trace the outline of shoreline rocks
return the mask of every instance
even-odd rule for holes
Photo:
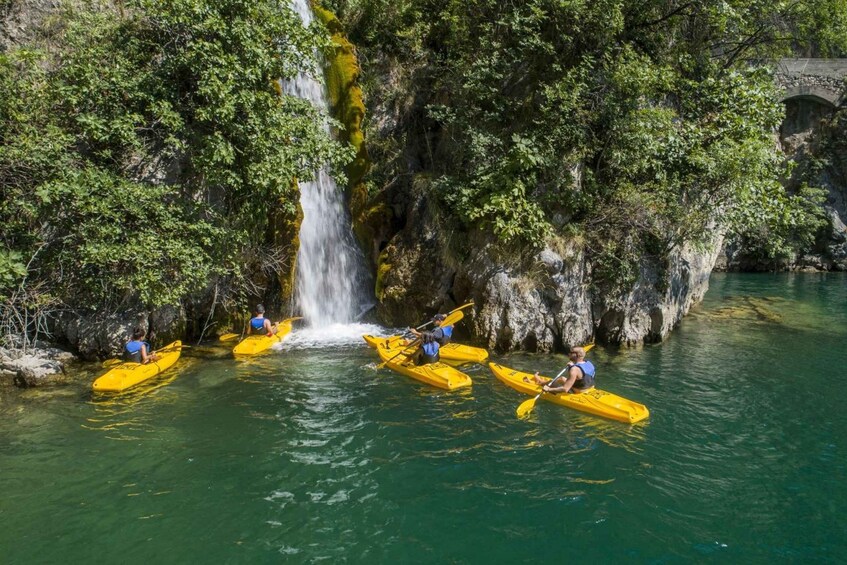
[[[76,359],[75,354],[66,351],[38,343],[25,349],[17,349],[0,347],[0,385],[9,386],[13,385],[22,388],[61,384],[67,381],[65,363]]]

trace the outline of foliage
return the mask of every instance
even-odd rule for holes
[[[112,8],[109,3],[69,4],[53,18],[43,48],[20,48],[0,56],[0,84],[5,94],[0,103],[0,220],[4,225],[0,255],[0,286],[20,278],[20,264],[30,263],[32,285],[46,280],[71,304],[107,305],[138,297],[147,305],[175,303],[216,276],[248,277],[240,260],[268,242],[271,216],[294,219],[299,195],[293,178],[307,180],[326,162],[339,174],[353,152],[330,139],[325,116],[307,101],[282,93],[278,80],[291,80],[301,72],[317,72],[316,50],[330,45],[321,27],[305,28],[287,4],[276,0],[135,0]]]
[[[409,119],[410,136],[428,149],[419,159],[437,175],[433,190],[447,208],[470,229],[487,229],[504,242],[537,248],[566,225],[583,233],[596,281],[608,288],[627,288],[637,275],[637,262],[648,255],[660,261],[684,242],[707,243],[716,228],[738,229],[755,210],[770,234],[803,239],[813,230],[814,222],[785,223],[785,218],[808,217],[812,200],[774,190],[774,182],[784,174],[773,136],[783,111],[775,99],[768,61],[795,52],[839,53],[847,43],[844,17],[824,18],[820,15],[844,7],[844,0],[773,2],[741,0],[696,2],[648,0],[637,4],[603,0],[593,2],[538,0],[510,3],[488,0],[442,3],[420,1],[336,0],[332,4],[349,26],[352,40],[371,57],[396,58],[395,66],[423,66],[415,95],[427,109],[428,120]],[[391,100],[390,87],[372,83],[373,94]],[[765,194],[770,205],[759,205]]]

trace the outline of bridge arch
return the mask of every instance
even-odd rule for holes
[[[835,109],[842,103],[842,95],[829,89],[816,86],[809,86],[801,85],[788,88],[781,92],[780,101],[785,102],[792,100],[809,100],[826,106]]]

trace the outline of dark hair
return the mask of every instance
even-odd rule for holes
[[[442,321],[446,319],[446,315],[440,313],[435,315],[434,314],[433,319],[435,321]]]
[[[423,332],[421,335],[422,343],[425,344],[433,343],[435,340],[433,333],[426,331],[428,332]]]
[[[139,327],[137,327],[133,330],[132,337],[135,341],[136,340],[143,338],[146,334],[146,332],[143,328]]]
[[[265,311],[265,309],[263,305],[261,304],[257,304],[255,311],[257,313],[264,313]]]

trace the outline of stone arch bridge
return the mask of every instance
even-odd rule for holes
[[[785,102],[793,100],[809,100],[833,109],[838,108],[847,104],[847,59],[796,58],[779,60],[775,74],[776,80],[781,90],[780,101]]]

